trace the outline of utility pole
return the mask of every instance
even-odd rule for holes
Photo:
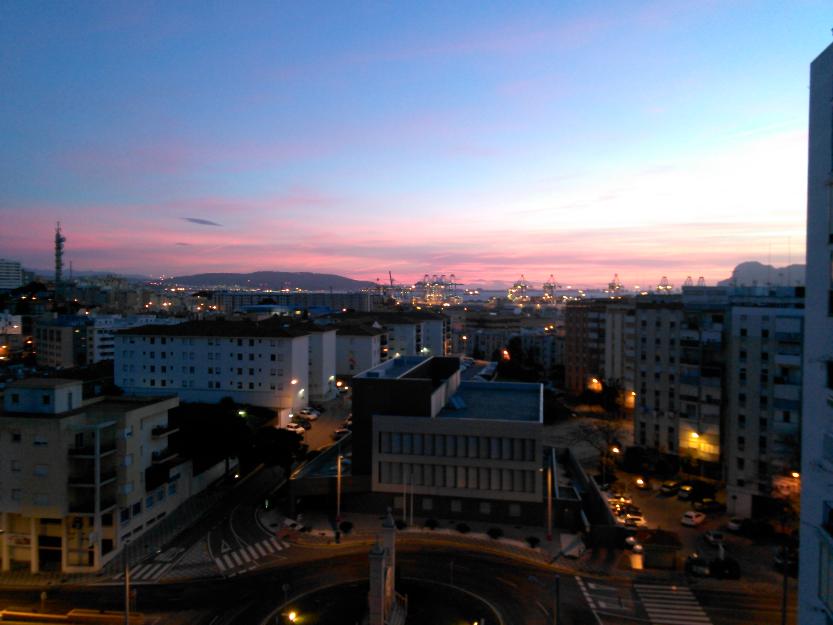
[[[552,488],[553,475],[552,474],[552,467],[549,463],[546,470],[547,472],[547,540],[552,541],[553,517]]]
[[[410,494],[410,521],[409,525],[413,528],[414,520],[414,488],[413,471],[412,466],[409,475],[411,496]]]

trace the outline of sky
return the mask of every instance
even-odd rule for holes
[[[678,285],[689,275],[713,284],[746,259],[781,265],[804,261],[809,63],[832,41],[833,3],[820,1],[722,1],[370,2],[49,2],[5,0],[0,12],[0,255],[41,270],[51,267],[55,221],[61,221],[74,269],[157,275],[264,270],[327,272],[374,280],[378,277],[410,282],[426,274],[454,274],[464,285],[494,285],[524,277],[536,286],[552,275],[561,284],[597,286],[618,275],[625,284],[657,284],[662,275]]]

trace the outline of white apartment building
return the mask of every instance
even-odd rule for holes
[[[833,112],[830,105],[833,92],[833,45],[830,45],[811,64],[810,89],[806,295],[803,382],[803,403],[799,596],[797,621],[805,625],[825,625],[833,622],[833,346],[833,277],[830,272],[833,255],[833,209],[831,191],[833,180]]]
[[[120,315],[90,315],[88,318],[92,325],[87,327],[87,363],[94,363],[105,360],[113,360],[115,351],[115,336],[118,331],[126,329],[148,325],[173,325],[187,321],[183,318],[165,317],[157,317],[153,315],[138,315],[124,317]]]
[[[23,274],[20,262],[8,260],[0,258],[0,290],[13,290],[23,285]]]
[[[723,452],[726,458],[727,505],[730,513],[742,517],[760,517],[772,512],[771,500],[774,482],[795,480],[791,474],[800,470],[801,378],[801,344],[803,332],[804,309],[769,306],[734,306],[731,311],[728,363],[726,381],[728,401]]]
[[[228,396],[235,402],[267,407],[278,410],[282,423],[290,412],[305,407],[309,403],[310,331],[296,325],[291,325],[277,319],[262,321],[194,321],[168,326],[145,326],[122,331],[117,334],[114,364],[115,383],[130,394],[149,395],[164,393],[177,394],[183,401],[215,403]]]
[[[167,440],[173,431],[168,425],[168,411],[178,405],[178,398],[100,397],[83,402],[81,381],[57,379],[28,379],[8,385],[0,418],[0,530],[0,571],[23,567],[32,571],[95,572],[117,555],[128,539],[136,537],[222,474],[223,462],[195,478],[190,464],[170,450]]]
[[[605,331],[604,366],[605,382],[619,384],[621,389],[628,395],[634,391],[634,372],[633,368],[635,325],[635,311],[633,302],[623,301],[622,303],[612,304],[605,308]]]
[[[337,326],[335,367],[336,374],[340,376],[352,376],[378,365],[386,359],[388,354],[385,350],[388,336],[387,331],[379,327],[360,325]]]
[[[324,401],[334,398],[337,392],[336,383],[336,368],[337,334],[335,329],[309,324],[305,326],[310,330],[309,341],[309,353],[308,357],[309,369],[308,375],[309,383],[309,400],[314,401]]]

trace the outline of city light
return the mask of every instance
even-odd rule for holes
[[[290,611],[288,615],[288,617],[289,621],[293,623],[296,622],[297,617],[297,613],[294,611]]]
[[[800,478],[800,473],[796,471],[792,471],[794,472],[791,472],[791,476],[796,479]]]

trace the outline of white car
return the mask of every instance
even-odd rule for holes
[[[642,515],[627,514],[624,521],[624,525],[627,527],[643,527],[647,525],[647,523]]]
[[[310,408],[304,408],[300,410],[299,409],[298,414],[303,417],[310,421],[314,421],[319,418],[320,414],[317,410]]]
[[[707,516],[704,513],[691,510],[685,512],[681,518],[681,524],[687,526],[693,527],[698,526],[704,522]]]
[[[287,430],[294,432],[298,434],[303,435],[306,431],[304,427],[298,424],[294,423],[289,423],[286,427]]]

